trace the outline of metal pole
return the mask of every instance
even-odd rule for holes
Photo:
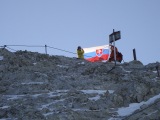
[[[47,55],[47,45],[45,45],[45,52]]]
[[[159,68],[158,70],[159,66],[157,64],[156,68],[158,76],[159,77],[160,76],[159,73]]]
[[[115,39],[114,28],[113,30],[113,39],[114,51],[114,56],[115,66],[116,64],[116,52],[115,43]]]
[[[136,51],[137,50],[133,49],[133,54],[134,60],[137,60],[136,55]]]

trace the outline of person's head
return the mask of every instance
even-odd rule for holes
[[[81,46],[78,46],[77,50],[81,50]]]
[[[112,44],[110,48],[112,49],[110,50],[114,50],[114,46]]]

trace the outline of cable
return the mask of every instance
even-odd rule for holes
[[[11,48],[6,46],[6,48],[7,48],[13,51],[17,52],[17,50]]]
[[[28,47],[45,47],[45,46],[33,45],[5,45],[8,46],[15,46]]]
[[[64,52],[73,53],[71,54],[76,54],[76,53],[68,51],[61,49],[49,46],[45,45],[46,46],[34,45],[5,45],[0,47],[6,47],[12,50],[17,51],[8,47],[7,46],[17,47],[15,46],[24,47],[47,47],[53,49],[59,50]]]
[[[70,53],[75,54],[76,54],[76,53],[68,51],[61,49],[49,46],[46,46],[49,48],[58,50]]]

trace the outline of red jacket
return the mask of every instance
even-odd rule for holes
[[[114,46],[111,46],[111,52],[109,60],[109,62],[114,61]],[[116,59],[117,61],[121,58],[118,57],[118,50],[115,46],[116,54]]]

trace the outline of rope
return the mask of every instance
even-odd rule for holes
[[[73,53],[71,54],[76,54],[76,53],[65,50],[53,47],[45,45],[46,46],[34,45],[3,45],[5,46],[0,46],[0,47],[7,48],[14,51],[18,51],[16,50],[15,50],[7,46],[16,47],[45,47],[46,48],[47,47],[53,49],[59,50],[64,52]]]
[[[45,46],[33,45],[5,45],[7,46],[11,46],[16,47],[14,46],[25,47],[45,47]]]
[[[11,48],[6,46],[6,48],[10,49],[11,50],[16,52],[17,50]]]
[[[73,53],[71,54],[76,54],[76,53],[68,51],[61,49],[49,46],[46,46],[49,48],[59,50],[64,52]]]

